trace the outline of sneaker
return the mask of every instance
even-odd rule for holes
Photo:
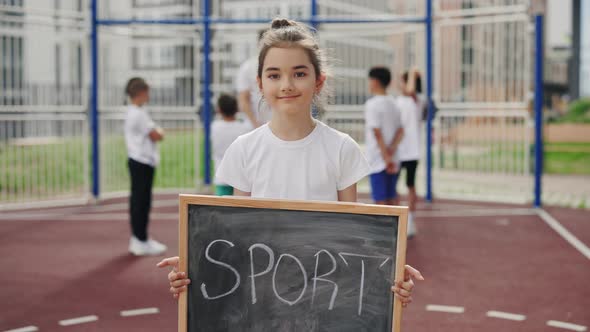
[[[130,240],[129,247],[129,252],[137,256],[156,255],[160,255],[166,251],[167,247],[159,242],[151,239],[147,241],[141,241],[135,237],[133,235]]]
[[[417,230],[416,225],[414,219],[413,213],[409,213],[408,216],[408,225],[407,236],[408,238],[412,238],[417,234]]]
[[[167,246],[153,239],[149,239],[147,242],[151,252],[155,254],[153,255],[158,255],[162,254],[167,250]]]

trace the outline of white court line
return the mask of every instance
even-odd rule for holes
[[[159,309],[154,307],[152,308],[145,308],[121,311],[120,314],[123,317],[127,317],[143,315],[155,314],[159,313]]]
[[[539,217],[550,227],[588,259],[590,259],[590,248],[589,248],[571,233],[556,220],[552,216],[542,209],[537,209],[536,211]]]
[[[547,320],[547,325],[551,327],[554,327],[564,329],[581,332],[586,331],[587,331],[587,327],[585,326],[569,323],[559,321],[552,320],[548,321]]]
[[[59,325],[64,326],[68,326],[86,323],[93,322],[98,320],[98,317],[94,315],[88,315],[90,316],[86,316],[69,319],[59,321]]]
[[[5,213],[0,214],[0,221],[7,220],[7,221],[26,220],[43,220],[52,219],[67,220],[80,218],[98,220],[107,220],[128,218],[128,203],[117,203],[94,206],[77,206],[60,209],[54,209],[31,212],[17,211],[13,212],[9,211]],[[178,206],[178,200],[163,200],[153,202],[152,208]],[[106,217],[97,217],[92,215],[103,212],[114,212],[116,213],[104,214]],[[162,213],[162,219],[172,218],[170,213]],[[178,218],[176,212],[176,219]]]
[[[111,221],[128,220],[129,218],[128,213],[98,213],[94,214],[83,214],[67,216],[62,218],[62,220],[77,221]],[[168,219],[177,220],[178,218],[178,213],[150,213],[150,218],[157,219],[163,219],[170,220]]]
[[[450,217],[463,217],[506,216],[536,215],[535,210],[526,208],[520,208],[516,209],[476,209],[468,210],[446,211],[416,211],[416,217],[425,218]]]
[[[125,212],[120,213],[85,213],[65,215],[59,214],[30,214],[0,215],[0,221],[4,220],[11,221],[38,221],[49,220],[72,221],[112,221],[129,220],[129,214]],[[178,220],[178,213],[161,213],[155,212],[150,214],[150,217],[157,219],[169,219]]]
[[[428,311],[432,311],[449,313],[453,313],[457,314],[464,313],[465,310],[464,307],[452,306],[438,305],[434,305],[430,304],[426,306],[426,310]]]
[[[6,332],[34,332],[39,331],[37,327],[35,326],[28,326],[26,327],[25,327],[14,329],[3,331]]]
[[[517,321],[523,321],[527,318],[526,317],[525,315],[509,313],[508,312],[492,311],[494,310],[486,312],[486,316],[494,318],[498,318],[503,319]]]

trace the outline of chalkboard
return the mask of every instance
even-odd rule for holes
[[[403,276],[405,257],[407,208],[354,203],[294,201],[188,195],[180,195],[179,237],[180,271],[187,271],[192,283],[179,299],[179,332],[306,331],[391,331],[400,332],[401,304],[390,292],[391,284]]]

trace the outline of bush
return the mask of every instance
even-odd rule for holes
[[[570,103],[568,111],[563,117],[560,118],[558,122],[563,123],[590,123],[590,99],[580,99]]]

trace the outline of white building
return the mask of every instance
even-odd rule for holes
[[[581,27],[580,28],[580,71],[579,84],[580,96],[586,97],[590,97],[590,22],[588,22],[588,17],[590,17],[590,1],[581,1],[580,20]]]

